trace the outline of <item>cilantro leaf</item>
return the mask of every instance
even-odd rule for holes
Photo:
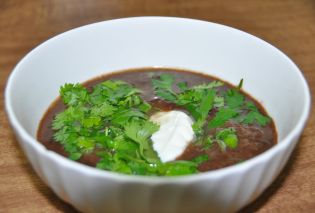
[[[123,81],[115,80],[107,80],[88,89],[79,84],[66,84],[60,88],[60,95],[66,107],[64,111],[57,114],[51,124],[54,131],[54,140],[61,144],[71,160],[77,160],[87,153],[96,153],[100,160],[95,167],[127,174],[148,175],[162,175],[171,176],[198,173],[198,165],[209,160],[209,155],[201,155],[189,161],[176,161],[162,163],[152,146],[151,135],[159,130],[159,126],[149,120],[148,116],[151,111],[151,105],[142,99],[140,90]],[[213,143],[217,143],[223,151],[227,148],[234,149],[238,146],[238,137],[234,128],[216,129],[223,126],[226,122],[232,119],[247,124],[256,123],[263,126],[269,122],[270,118],[263,115],[253,103],[245,100],[245,96],[239,91],[243,83],[242,79],[237,89],[231,89],[226,92],[216,89],[224,84],[219,81],[213,81],[209,83],[189,87],[187,82],[180,82],[175,85],[175,78],[169,74],[162,74],[151,80],[155,94],[164,100],[175,104],[187,110],[195,120],[192,126],[197,137],[196,141],[203,146],[203,149],[210,149]],[[205,134],[206,128],[214,128]],[[214,116],[209,122],[209,114]],[[216,133],[212,135],[207,134],[212,131]],[[212,108],[216,111],[211,112]]]
[[[208,137],[201,142],[203,142],[202,146],[203,144],[203,149],[206,150],[210,149],[212,146],[214,141],[212,137]]]
[[[139,110],[143,112],[147,112],[150,111],[151,107],[151,105],[144,101],[139,105],[138,106]]]
[[[148,116],[139,110],[135,109],[126,109],[122,108],[124,109],[120,109],[114,114],[113,114],[111,122],[115,124],[120,124],[118,125],[124,126],[125,124],[133,119],[148,119]]]
[[[100,104],[104,102],[108,102],[113,105],[124,105],[125,101],[131,103],[139,101],[138,96],[141,92],[140,90],[130,85],[125,82],[117,80],[107,80],[97,85],[93,88],[93,92],[90,95],[90,100],[92,104]]]
[[[193,128],[195,133],[197,136],[201,136],[203,133],[203,127],[205,123],[209,113],[213,106],[213,104],[215,97],[215,91],[211,89],[212,90],[206,90],[206,93],[204,97],[201,101],[199,106],[197,106],[191,105],[191,109],[188,104],[188,106],[186,106],[188,110],[192,113],[195,119],[197,119],[197,121],[193,124]]]
[[[241,90],[243,86],[243,79],[241,79],[237,87],[238,90]]]
[[[159,126],[154,123],[150,121],[140,122],[141,121],[135,122],[137,121],[133,121],[128,123],[124,126],[125,130],[126,136],[138,143],[141,144],[142,144],[146,143],[149,137],[155,132],[159,129]],[[142,146],[145,148],[148,149],[148,145],[147,144]]]
[[[249,102],[249,101],[245,103],[245,109],[249,110],[249,112],[244,116],[240,119],[241,122],[245,124],[251,124],[256,123],[261,126],[264,126],[268,124],[271,120],[268,116],[266,116],[259,112],[258,108],[255,106],[253,102]]]
[[[101,118],[98,116],[91,116],[89,117],[83,118],[81,121],[82,127],[86,128],[90,128],[94,126],[99,126],[101,122]]]
[[[74,160],[79,160],[81,158],[82,154],[83,153],[77,152],[71,152],[69,156],[69,159],[73,160],[76,161]]]
[[[206,154],[202,154],[204,155],[200,155],[192,159],[191,161],[197,163],[198,165],[203,163],[209,160],[209,156]]]
[[[158,168],[160,173],[167,176],[174,176],[192,174],[197,173],[197,163],[189,161],[172,161],[174,162],[169,162],[159,166],[159,168]]]
[[[214,118],[208,123],[208,128],[216,128],[222,126],[229,120],[237,116],[238,114],[238,112],[232,109],[228,108],[221,108],[216,114]]]
[[[74,106],[86,103],[88,100],[88,93],[86,88],[79,84],[66,84],[60,88],[60,95],[64,103],[70,106]]]
[[[177,97],[176,98],[176,94],[172,89],[174,81],[174,77],[172,75],[168,74],[161,74],[158,79],[152,79],[152,84],[156,94],[163,99],[167,101],[175,101]]]
[[[86,109],[83,107],[74,106],[70,106],[64,111],[56,115],[52,123],[52,128],[53,130],[57,130],[63,128],[64,126],[75,125],[75,123],[79,122],[84,116]]]
[[[201,119],[197,120],[196,122],[194,122],[192,126],[193,130],[197,137],[201,137],[202,136],[204,131],[203,132],[203,127],[206,121]]]
[[[198,109],[198,110],[200,114],[200,119],[204,120],[206,119],[208,115],[210,110],[212,109],[215,96],[215,91],[211,89],[212,90],[206,90],[206,93],[204,97],[201,101],[200,106]]]
[[[227,91],[224,97],[226,102],[227,107],[234,109],[237,108],[241,107],[243,105],[245,98],[238,90],[234,89],[231,89]]]
[[[268,124],[270,122],[270,118],[261,114],[261,113],[254,111],[249,112],[247,115],[246,115],[242,121],[242,123],[249,124],[254,124],[252,123],[257,122],[260,126],[264,126]]]
[[[77,141],[78,147],[83,150],[85,151],[83,152],[88,152],[93,150],[95,146],[95,142],[91,139],[84,137],[80,136],[82,137],[78,137]]]
[[[153,149],[149,140],[149,138],[154,132],[158,131],[159,127],[159,126],[154,123],[150,121],[140,122],[133,121],[128,123],[124,126],[126,136],[133,140],[135,142],[139,144],[140,154],[142,156],[146,159],[145,151],[151,150],[147,153],[148,154],[150,158],[156,158],[152,152]]]
[[[214,101],[214,107],[219,108],[224,107],[224,97],[222,96],[215,96]]]
[[[196,90],[201,89],[203,89],[201,90],[206,89],[211,89],[225,85],[224,84],[224,83],[220,81],[213,81],[207,84],[202,84],[194,86],[192,89],[198,89]]]
[[[177,86],[180,90],[180,92],[184,92],[189,89],[187,83],[188,82],[179,82],[177,85]]]
[[[116,107],[115,107],[107,102],[106,101],[102,102],[102,103],[91,107],[91,114],[92,116],[96,116],[105,117],[110,116],[116,111]]]
[[[153,79],[152,83],[155,88],[160,88],[168,90],[171,90],[172,86],[174,82],[174,78],[173,75],[169,74],[161,74],[159,77],[159,79]]]
[[[230,149],[235,149],[237,147],[238,143],[238,138],[236,134],[236,130],[233,128],[226,128],[217,132],[215,137],[217,142],[219,141],[219,144],[224,151],[225,149],[225,147],[232,148]],[[222,146],[222,141],[225,145]]]

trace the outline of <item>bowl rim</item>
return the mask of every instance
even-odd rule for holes
[[[219,178],[231,173],[237,173],[250,168],[261,162],[266,162],[268,159],[287,147],[292,141],[302,133],[310,114],[311,106],[311,94],[307,82],[298,66],[285,54],[279,49],[267,42],[255,36],[241,30],[235,28],[220,24],[202,20],[178,17],[152,16],[141,16],[137,17],[131,17],[121,18],[103,21],[90,24],[75,28],[54,36],[38,45],[28,53],[19,61],[10,74],[6,84],[4,97],[5,103],[5,109],[12,128],[15,130],[15,134],[20,136],[22,143],[28,143],[38,152],[43,155],[45,155],[56,163],[68,169],[73,169],[85,174],[101,178],[111,178],[118,181],[143,183],[150,184],[163,184],[167,183],[178,184],[183,184],[194,181],[194,182],[206,179],[214,179]],[[274,146],[262,153],[240,164],[230,166],[219,169],[201,173],[188,175],[170,177],[168,176],[148,176],[128,175],[99,169],[82,164],[71,160],[45,148],[39,141],[24,129],[23,125],[18,120],[14,112],[12,104],[11,95],[16,75],[20,72],[20,69],[23,65],[35,52],[39,51],[51,42],[58,40],[65,36],[68,36],[81,30],[87,30],[90,28],[109,23],[114,24],[114,23],[139,21],[139,20],[154,21],[171,21],[184,23],[185,22],[197,22],[212,25],[234,31],[237,31],[243,35],[269,46],[272,50],[278,52],[280,56],[284,58],[294,70],[298,76],[297,80],[302,83],[303,91],[305,97],[305,101],[301,116],[291,131],[280,141]]]

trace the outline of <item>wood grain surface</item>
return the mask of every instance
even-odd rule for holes
[[[60,200],[36,175],[22,152],[10,127],[4,109],[4,89],[8,76],[18,61],[35,46],[57,34],[79,26],[95,22],[122,17],[155,15],[162,16],[173,16],[186,17],[211,21],[231,26],[246,31],[267,41],[279,48],[295,61],[303,72],[310,86],[313,95],[315,91],[315,0],[239,0],[214,1],[208,0],[0,0],[0,122],[0,212],[76,212],[74,208]],[[272,185],[254,202],[239,212],[304,212],[308,213],[315,212],[315,110],[313,106],[310,119],[297,147],[284,170]],[[285,76],[279,84],[285,83]]]

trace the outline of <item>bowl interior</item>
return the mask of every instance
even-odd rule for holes
[[[280,142],[296,125],[306,108],[307,92],[303,79],[297,67],[282,53],[275,48],[263,41],[246,33],[224,26],[201,21],[173,18],[156,18],[140,18],[124,19],[99,23],[69,31],[47,41],[35,49],[18,64],[11,77],[6,99],[16,117],[19,122],[31,136],[35,137],[40,119],[51,103],[58,95],[59,87],[66,82],[82,82],[96,76],[110,72],[130,68],[158,66],[163,67],[182,68],[210,74],[236,85],[242,77],[244,81],[244,90],[261,102],[275,122]]]

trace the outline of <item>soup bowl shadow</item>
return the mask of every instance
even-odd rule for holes
[[[32,166],[41,179],[62,199],[83,212],[232,212],[237,211],[254,200],[269,186],[282,170],[296,145],[307,120],[310,109],[310,94],[308,86],[298,67],[283,53],[263,40],[233,28],[209,22],[182,18],[158,17],[135,17],[102,22],[81,27],[61,34],[41,44],[24,57],[16,66],[10,76],[5,91],[5,106],[11,125],[20,144]],[[41,118],[51,103],[58,95],[59,86],[67,82],[81,82],[100,75],[126,69],[143,67],[164,67],[186,69],[212,75],[235,85],[243,78],[244,82],[243,89],[261,103],[274,120],[278,134],[278,143],[271,149],[241,164],[203,173],[178,177],[148,177],[119,174],[100,170],[77,163],[48,150],[36,140],[36,132]]]

